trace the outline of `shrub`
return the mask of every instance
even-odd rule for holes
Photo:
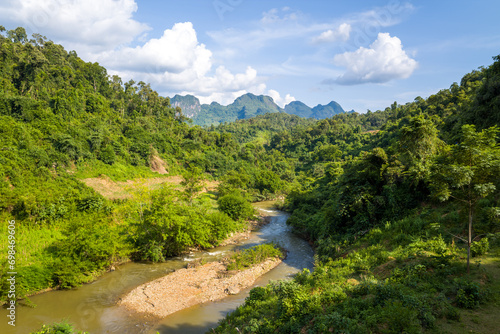
[[[116,155],[113,146],[109,145],[108,145],[100,152],[99,156],[99,160],[100,160],[109,165],[115,164],[114,163],[116,159]]]
[[[457,289],[456,299],[455,299],[457,306],[463,308],[472,309],[478,306],[482,298],[482,294],[479,286],[477,283],[464,280],[455,280],[455,285]]]
[[[236,193],[232,193],[224,196],[218,199],[219,210],[225,213],[230,217],[235,220],[250,218],[254,214],[254,210],[250,203],[242,196]]]
[[[228,270],[239,270],[244,269],[265,261],[269,258],[276,257],[281,257],[285,254],[282,250],[271,244],[262,244],[242,251],[235,254],[231,257],[229,265],[227,267]]]
[[[106,218],[100,217],[96,215],[75,216],[68,224],[63,233],[65,238],[57,241],[49,248],[56,258],[54,265],[54,281],[64,288],[69,288],[82,283],[83,273],[88,274],[95,273],[104,269],[110,265],[118,258],[127,256],[129,251],[127,246],[119,232],[118,227],[110,225]]]
[[[88,332],[80,332],[82,331],[75,332],[75,331],[72,325],[66,322],[62,322],[60,323],[56,323],[49,325],[43,325],[40,329],[36,331],[31,333],[32,334],[77,334],[75,333],[82,334],[88,334]]]
[[[219,241],[223,240],[229,236],[229,234],[236,230],[238,228],[239,224],[233,220],[226,214],[222,212],[213,212],[206,216],[209,226],[210,224],[211,238],[211,242],[215,245],[217,245]]]
[[[489,249],[489,243],[488,238],[482,238],[481,240],[476,242],[472,243],[471,248],[471,256],[474,257],[484,255]]]
[[[96,195],[94,196],[90,196],[80,199],[77,200],[77,204],[76,204],[78,211],[85,212],[96,212],[104,208],[105,204],[104,199],[100,196]]]
[[[255,287],[250,291],[249,295],[246,299],[246,304],[250,305],[254,305],[257,302],[266,300],[266,299],[268,295],[268,291],[266,288],[262,287]]]
[[[417,311],[413,308],[404,306],[401,301],[392,301],[387,304],[382,313],[382,319],[380,319],[380,326],[388,328],[383,328],[381,332],[386,333],[413,333],[417,334],[422,332],[420,324],[417,315]]]

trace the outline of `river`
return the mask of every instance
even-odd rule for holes
[[[204,333],[217,325],[219,320],[242,304],[250,289],[243,290],[239,293],[219,301],[202,304],[179,311],[158,322],[151,323],[145,319],[136,317],[116,305],[117,300],[123,295],[137,286],[165,275],[174,270],[185,267],[187,263],[197,258],[205,258],[209,260],[215,260],[221,257],[227,252],[237,248],[248,247],[262,243],[273,241],[278,243],[289,251],[286,259],[277,267],[259,278],[254,286],[262,286],[273,280],[288,279],[304,268],[313,269],[313,251],[308,243],[292,234],[290,228],[286,223],[288,214],[271,209],[274,202],[260,202],[253,205],[271,217],[270,223],[255,232],[243,244],[221,247],[170,259],[163,263],[154,264],[148,263],[127,263],[118,267],[115,271],[107,273],[94,282],[76,289],[52,291],[30,297],[31,301],[38,306],[34,308],[18,305],[16,312],[16,327],[8,326],[7,309],[0,309],[0,333],[25,334],[40,328],[42,323],[48,324],[66,319],[78,329],[94,334],[107,333],[157,333]]]

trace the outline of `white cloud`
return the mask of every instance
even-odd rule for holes
[[[18,0],[14,1],[5,1],[0,4],[0,21],[24,26],[29,32],[47,35],[51,39],[64,44],[67,48],[71,47],[84,54],[116,47],[123,44],[132,42],[134,38],[149,29],[148,25],[138,22],[132,18],[133,13],[137,11],[137,5],[134,0]]]
[[[296,100],[294,97],[289,94],[288,93],[285,97],[281,97],[278,91],[270,89],[267,94],[271,97],[272,97],[275,103],[281,107],[284,108],[284,106],[290,103],[291,102]]]
[[[202,104],[209,104],[214,101],[215,101],[223,105],[231,104],[234,100],[242,95],[249,93],[252,93],[256,95],[260,95],[265,93],[265,84],[261,84],[251,88],[247,90],[242,90],[231,92],[221,92],[223,91],[214,92],[208,95],[197,95],[197,96]],[[186,91],[180,95],[191,94],[193,92]]]
[[[340,84],[349,85],[365,83],[383,83],[395,79],[401,79],[408,78],[418,66],[417,62],[409,57],[403,49],[400,38],[392,37],[387,33],[379,33],[377,39],[367,48],[361,47],[357,50],[353,52],[347,52],[334,56],[334,62],[336,65],[346,67],[347,71],[336,79],[335,82]]]
[[[299,13],[293,12],[292,13],[290,7],[285,7],[280,10],[275,8],[263,13],[262,16],[260,23],[267,24],[282,23],[286,21],[294,21],[298,19],[299,17]],[[284,15],[279,15],[281,14],[282,11]],[[289,14],[284,14],[284,13],[288,13]]]
[[[192,69],[197,74],[202,75],[210,69],[212,53],[207,49],[204,44],[200,44],[197,39],[196,33],[191,22],[176,23],[172,29],[165,30],[162,37],[158,39],[151,39],[143,45],[133,48],[127,47],[105,52],[98,56],[99,60],[103,63],[116,69],[125,70],[146,70],[154,72],[158,72],[181,73],[188,69]]]
[[[118,74],[126,80],[131,79],[149,82],[162,93],[174,94],[181,92],[181,94],[192,94],[200,98],[201,103],[209,103],[215,101],[224,104],[231,103],[236,97],[249,92],[256,94],[263,94],[266,89],[263,79],[259,77],[256,70],[249,65],[242,73],[234,73],[223,66],[213,67],[213,54],[206,46],[198,41],[196,32],[191,22],[176,23],[171,29],[165,30],[161,38],[150,40],[140,46],[119,48],[109,52],[100,53],[95,56],[99,63],[115,70],[113,74]]]
[[[349,39],[352,28],[350,24],[346,23],[342,23],[338,28],[334,30],[330,29],[321,33],[320,35],[312,39],[313,43],[317,44],[322,43],[329,43],[339,41],[345,41]]]

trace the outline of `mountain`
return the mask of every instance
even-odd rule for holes
[[[341,106],[336,102],[332,100],[329,104],[325,105],[324,105],[319,104],[313,108],[312,109],[312,114],[313,115],[309,116],[317,119],[320,119],[329,118],[337,114],[343,113],[345,112]]]
[[[294,101],[286,105],[284,109],[278,106],[271,97],[263,95],[258,96],[250,93],[248,93],[239,97],[231,104],[224,106],[216,102],[209,104],[200,104],[199,99],[192,95],[188,95],[184,96],[176,95],[170,100],[173,107],[179,106],[183,111],[184,115],[191,118],[194,124],[203,126],[216,125],[226,122],[231,122],[242,119],[247,119],[259,115],[270,113],[281,113],[283,112],[301,117],[320,119],[329,118],[337,114],[346,112],[337,102],[333,101],[326,105],[317,104],[313,109],[300,101]]]
[[[267,113],[271,113],[284,112],[284,110],[274,103],[273,99],[271,97],[262,95],[258,96],[250,93],[238,97],[233,103],[225,106],[213,101],[210,105],[206,104],[202,104],[199,111],[192,118],[194,124],[201,125],[217,125],[226,122],[232,122],[239,119],[245,119]],[[194,110],[195,106],[187,105],[188,110]],[[193,105],[200,102],[195,97],[196,101],[192,101]],[[191,117],[189,113],[185,113],[186,116]],[[190,101],[191,99],[183,101]]]
[[[180,107],[182,110],[184,115],[190,118],[192,118],[199,114],[201,110],[201,105],[199,99],[192,95],[180,96],[182,95],[176,95],[170,100],[172,107]]]
[[[326,105],[319,104],[313,108],[311,108],[302,102],[300,101],[294,101],[285,106],[285,112],[291,114],[296,115],[301,117],[310,118],[320,119],[329,118],[337,114],[344,113],[344,110],[337,102],[333,101]]]
[[[267,113],[284,112],[284,110],[277,105],[271,97],[262,95],[258,96],[249,93],[241,96],[236,99],[232,104],[228,106],[230,109],[237,110],[239,115],[238,119],[244,119],[253,117],[258,115]]]
[[[285,108],[285,112],[289,114],[298,115],[296,116],[307,118],[311,117],[312,111],[312,109],[301,101],[293,101],[286,105]]]

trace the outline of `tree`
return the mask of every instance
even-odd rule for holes
[[[496,188],[494,182],[498,180],[498,173],[500,169],[500,149],[496,141],[499,128],[495,126],[477,133],[474,125],[464,125],[462,129],[463,139],[461,143],[453,146],[445,154],[440,157],[431,174],[431,188],[435,197],[443,201],[448,200],[450,197],[464,204],[468,212],[468,240],[461,239],[467,243],[467,271],[469,274],[470,260],[470,251],[472,242],[474,211],[478,201],[492,193]]]
[[[439,118],[436,116],[430,119],[421,115],[410,118],[409,123],[401,128],[399,136],[399,145],[398,149],[402,156],[402,160],[408,167],[409,174],[413,176],[417,182],[424,179],[428,176],[430,167],[431,157],[438,152],[439,148],[443,146],[443,142],[438,137],[438,131],[433,121]]]
[[[204,182],[204,178],[200,168],[196,167],[191,167],[183,173],[183,181],[181,181],[181,184],[184,188],[184,194],[189,203],[191,203],[198,192],[202,190]]]
[[[484,84],[479,88],[475,97],[474,105],[470,112],[465,115],[470,123],[474,123],[481,129],[493,124],[500,125],[500,54],[492,58],[496,61],[484,71]]]
[[[21,27],[15,28],[17,29],[7,31],[7,34],[8,38],[12,40],[12,42],[17,43],[21,43],[23,44],[27,42],[28,40],[28,36],[25,29]]]

